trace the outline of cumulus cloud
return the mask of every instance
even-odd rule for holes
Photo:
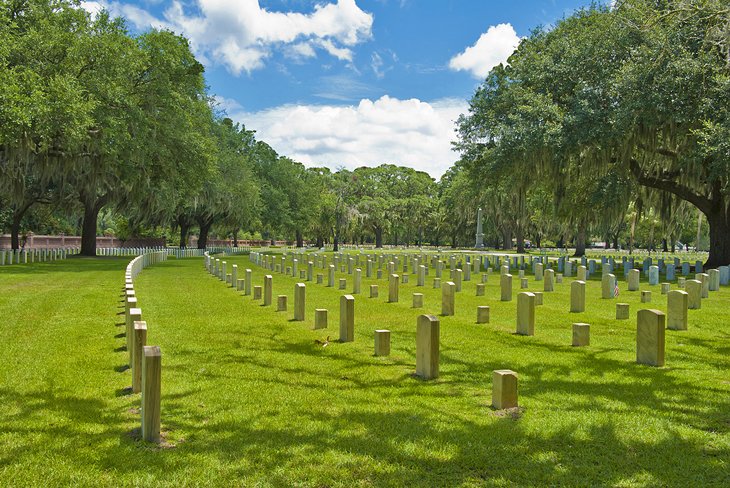
[[[205,62],[218,62],[224,64],[232,73],[237,75],[244,71],[249,72],[263,67],[267,58],[275,51],[280,50],[286,55],[294,55],[300,58],[315,57],[317,48],[340,60],[352,61],[353,56],[352,47],[371,38],[372,15],[360,9],[354,0],[338,0],[334,3],[318,3],[310,13],[286,12],[273,12],[261,7],[258,0],[196,0],[194,13],[178,0],[173,1],[163,14],[163,19],[158,19],[141,8],[108,0],[82,2],[82,7],[95,14],[101,7],[107,8],[112,14],[125,16],[137,29],[152,27],[165,28],[181,33],[190,39],[192,46],[199,58]]]
[[[462,70],[470,72],[473,76],[480,79],[485,78],[492,68],[507,61],[508,57],[512,54],[521,40],[510,23],[505,23],[488,27],[487,32],[482,34],[474,45],[466,48],[463,52],[453,57],[448,64],[452,70]]]
[[[352,169],[361,166],[375,166],[385,163],[399,164],[427,172],[437,179],[459,158],[449,145],[454,138],[454,120],[468,108],[464,100],[446,99],[429,103],[414,99],[403,100],[384,96],[376,100],[363,99],[356,105],[286,105],[257,112],[229,111],[229,116],[257,132],[257,138],[268,143],[278,152],[310,166],[346,167]]]

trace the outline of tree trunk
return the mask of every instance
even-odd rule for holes
[[[210,229],[212,225],[212,221],[204,220],[206,221],[199,221],[200,232],[197,244],[197,249],[207,249],[207,242]]]
[[[96,252],[97,244],[96,239],[97,231],[98,215],[100,211],[106,204],[109,198],[109,193],[95,199],[81,192],[79,196],[80,201],[84,207],[84,215],[82,223],[81,242],[81,248],[80,255],[85,256],[96,256]]]
[[[579,224],[578,232],[575,239],[576,239],[575,245],[576,249],[574,257],[581,257],[585,255],[585,251],[586,247],[585,245],[586,239],[586,225],[583,223]]]
[[[187,245],[187,237],[190,226],[188,223],[179,223],[180,227],[180,241],[179,246],[181,249],[185,249]]]
[[[452,249],[456,249],[457,245],[457,239],[456,232],[455,232],[453,233],[452,234],[452,242],[451,247]]]
[[[97,205],[97,202],[93,203],[87,202],[82,202],[84,205],[84,216],[82,224],[81,246],[81,250],[80,254],[83,256],[96,256],[96,241],[98,216],[101,206]]]
[[[381,227],[375,227],[375,242],[376,248],[382,248],[383,246],[383,231]]]
[[[730,237],[730,212],[727,208],[720,205],[715,205],[712,212],[706,215],[709,225],[710,243],[710,247],[708,260],[705,264],[705,269],[711,269],[726,265],[730,265]]]
[[[29,200],[31,201],[26,200],[21,207],[14,209],[13,212],[11,227],[11,248],[14,250],[20,250],[20,230],[22,219],[26,213],[36,201],[35,199]]]
[[[335,252],[339,251],[339,237],[338,233],[333,231],[333,251]]]
[[[317,235],[316,240],[316,246],[319,250],[320,249],[322,248],[324,244],[324,240],[321,235]]]
[[[638,213],[639,212],[634,212],[630,228],[629,250],[629,254],[633,254],[634,244],[635,234],[636,224]]]
[[[523,253],[525,252],[524,241],[524,231],[523,233],[522,225],[518,225],[516,231],[517,252],[519,253]]]
[[[662,240],[663,252],[665,252],[665,253],[669,251],[668,248],[668,242],[666,238],[663,238]]]
[[[541,249],[541,234],[537,233],[535,237],[535,244],[538,249]]]
[[[702,216],[703,216],[702,212],[698,210],[697,232],[696,238],[696,242],[695,247],[696,251],[700,251],[701,234],[702,222]]]
[[[18,218],[17,213],[14,212],[11,227],[11,248],[14,250],[20,250],[19,239],[20,229],[20,225],[22,218],[21,214]]]
[[[511,229],[503,229],[502,236],[502,246],[504,250],[511,250],[512,248],[512,236]]]
[[[303,246],[303,238],[302,234],[300,230],[296,230],[296,247],[298,248],[302,248]]]
[[[239,231],[239,229],[235,229],[233,235],[233,247],[236,248],[238,247],[238,242],[237,235]]]

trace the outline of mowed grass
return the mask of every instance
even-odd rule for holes
[[[202,259],[171,260],[145,270],[134,283],[148,328],[148,344],[160,345],[163,355],[162,448],[139,442],[133,432],[139,425],[139,395],[126,394],[131,381],[126,365],[120,297],[125,259],[84,259],[0,268],[0,402],[0,484],[8,486],[48,485],[222,486],[727,486],[730,482],[730,288],[711,293],[699,311],[689,311],[689,331],[666,331],[666,367],[656,368],[635,364],[635,315],[646,306],[666,311],[666,297],[654,286],[652,304],[640,304],[640,292],[627,292],[624,280],[618,300],[601,300],[599,280],[588,282],[586,313],[569,313],[570,277],[544,296],[544,305],[537,307],[535,337],[514,335],[519,280],[514,272],[514,301],[499,302],[499,273],[490,275],[485,297],[475,297],[476,273],[457,295],[455,317],[441,317],[441,377],[429,382],[414,377],[416,319],[421,313],[440,314],[442,291],[432,289],[433,269],[424,288],[416,287],[416,275],[400,287],[400,303],[387,303],[387,280],[362,278],[362,293],[355,298],[355,343],[337,343],[340,295],[352,292],[352,276],[337,272],[349,283],[346,292],[307,282],[306,322],[292,322],[295,278],[261,269],[242,256],[225,258],[229,265],[238,264],[239,279],[251,267],[254,285],[262,285],[265,273],[274,275],[274,306],[265,307],[206,273]],[[490,407],[492,370],[507,368],[519,373],[520,412],[496,412]],[[392,330],[392,351],[389,357],[373,357],[373,334],[376,329]],[[591,323],[591,346],[571,348],[572,322]],[[313,331],[314,308],[329,309],[329,329]],[[631,320],[615,321],[615,302],[631,303]],[[491,306],[491,323],[476,325],[476,306]],[[289,312],[275,312],[278,294],[289,296]],[[424,309],[411,309],[411,293],[424,293]],[[379,298],[369,299],[369,284],[379,284]],[[532,291],[542,291],[542,284],[529,277]]]

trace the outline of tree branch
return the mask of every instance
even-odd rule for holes
[[[704,213],[710,213],[713,203],[711,199],[695,192],[688,187],[670,179],[660,177],[646,174],[642,169],[638,161],[632,158],[629,162],[629,167],[631,172],[639,184],[649,187],[669,192],[693,204]]]

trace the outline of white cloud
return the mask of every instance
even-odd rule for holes
[[[477,78],[484,79],[492,68],[506,61],[519,44],[520,40],[511,24],[504,23],[489,27],[486,33],[482,34],[474,45],[466,48],[463,52],[453,57],[448,64],[452,70],[463,70],[468,71]]]
[[[415,168],[427,172],[437,179],[458,159],[458,155],[452,151],[450,143],[455,138],[454,122],[459,115],[468,109],[465,100],[447,99],[429,103],[416,99],[402,100],[384,96],[374,101],[365,98],[356,105],[286,105],[252,113],[240,111],[229,112],[230,116],[250,129],[256,130],[257,138],[268,143],[279,153],[310,166],[325,165],[332,168],[342,166],[352,169],[361,166],[376,166],[386,162]]]
[[[315,57],[315,46],[340,60],[351,61],[353,57],[352,46],[370,39],[373,16],[359,8],[354,0],[338,0],[334,3],[318,3],[310,13],[285,12],[273,12],[261,7],[258,0],[195,0],[195,14],[188,10],[181,1],[175,0],[165,11],[162,19],[158,19],[139,7],[108,0],[83,2],[82,7],[93,13],[105,6],[112,14],[124,16],[139,30],[151,27],[166,28],[182,34],[189,38],[196,53],[203,62],[218,62],[224,64],[232,73],[237,75],[244,71],[249,72],[263,67],[267,58],[276,50],[281,50],[285,55],[298,54],[298,58]]]

